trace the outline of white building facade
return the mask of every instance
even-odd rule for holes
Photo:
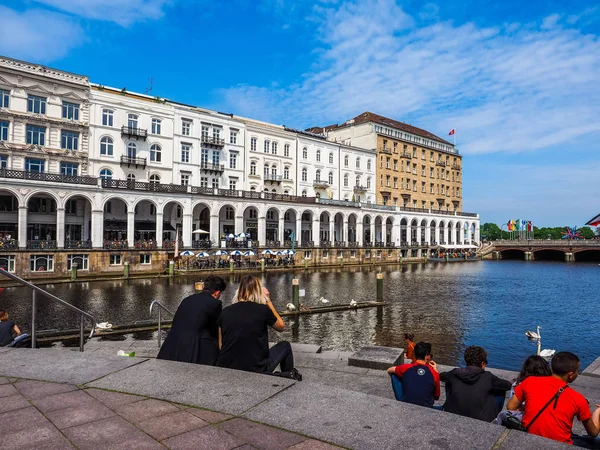
[[[101,264],[119,265],[126,259],[125,252],[142,252],[139,264],[147,264],[151,250],[173,250],[179,238],[179,248],[213,248],[237,244],[226,236],[246,234],[244,245],[256,248],[327,248],[388,248],[405,254],[438,245],[464,246],[479,241],[479,218],[476,214],[423,210],[375,204],[375,151],[328,140],[313,134],[90,83],[86,77],[0,57],[0,266],[15,267],[15,251],[27,252],[27,271],[50,270],[64,252],[67,266],[75,260],[84,268],[84,254],[102,253]]]

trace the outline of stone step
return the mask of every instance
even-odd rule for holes
[[[348,365],[351,366],[372,369],[379,369],[384,370],[392,366],[403,364],[404,360],[404,350],[401,348],[373,346],[374,347],[365,347],[353,354],[348,359]]]

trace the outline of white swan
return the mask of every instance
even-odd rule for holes
[[[328,302],[330,301],[324,298],[325,297],[320,297],[320,299],[321,303],[326,304],[330,303]]]
[[[543,357],[544,358],[550,358],[555,355],[555,350],[551,349],[545,349],[540,351],[539,356]]]
[[[350,304],[351,307],[355,307],[357,306],[357,302],[353,299],[351,299]]]
[[[111,323],[107,322],[96,323],[96,328],[98,328],[100,330],[108,330],[112,329],[113,325]]]
[[[296,306],[294,304],[290,303],[289,302],[286,306],[286,309],[289,311],[294,311],[296,310]]]
[[[530,331],[526,331],[525,335],[530,339],[534,340],[538,340],[540,337],[538,333]]]

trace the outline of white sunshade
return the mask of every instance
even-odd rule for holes
[[[470,244],[457,244],[453,245],[439,245],[439,247],[446,249],[474,249],[478,248],[477,246]]]
[[[209,232],[202,229],[197,229],[193,231],[192,234],[210,234]]]

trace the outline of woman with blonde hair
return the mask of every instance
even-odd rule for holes
[[[269,292],[257,277],[247,276],[241,279],[238,289],[230,306],[224,308],[218,321],[220,353],[216,365],[222,367],[253,372],[273,372],[279,364],[282,372],[290,372],[294,371],[293,353],[289,342],[283,341],[268,349],[268,326],[279,332],[283,331],[285,327],[284,323],[271,302]]]

